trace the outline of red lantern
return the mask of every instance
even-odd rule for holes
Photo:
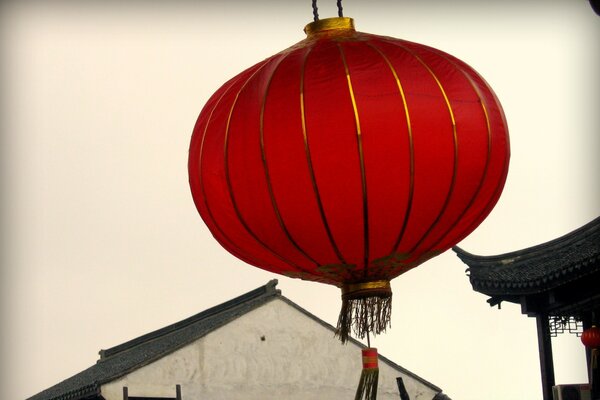
[[[600,347],[600,328],[596,327],[597,326],[592,326],[592,327],[583,331],[581,336],[581,340],[584,345],[588,348],[595,349]]]
[[[582,342],[587,348],[591,350],[590,355],[589,370],[590,382],[592,389],[592,394],[598,395],[598,379],[600,375],[598,372],[598,353],[600,349],[600,329],[593,324],[592,327],[583,331],[581,337]],[[595,395],[594,398],[598,398]]]
[[[218,242],[232,254],[252,265],[286,276],[336,285],[342,289],[343,307],[338,326],[342,342],[347,339],[351,326],[361,339],[368,332],[381,333],[389,323],[391,302],[390,280],[457,244],[481,223],[497,202],[506,179],[509,157],[509,143],[505,118],[495,94],[480,75],[462,61],[437,49],[398,39],[356,32],[351,18],[332,18],[316,21],[306,26],[307,39],[247,69],[223,85],[208,101],[195,124],[189,155],[190,186],[198,211]]]

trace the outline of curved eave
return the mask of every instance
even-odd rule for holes
[[[554,240],[521,250],[494,256],[483,256],[470,253],[458,247],[452,248],[458,257],[468,266],[469,277],[474,290],[489,295],[529,294],[542,292],[573,281],[600,273],[600,218],[597,218],[582,227]]]

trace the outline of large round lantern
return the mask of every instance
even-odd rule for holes
[[[316,21],[306,26],[306,39],[240,73],[222,86],[205,105],[194,128],[189,157],[190,186],[198,211],[218,242],[233,255],[254,266],[291,277],[336,285],[342,289],[343,305],[337,331],[344,342],[351,330],[362,339],[368,332],[381,333],[389,323],[391,307],[390,280],[452,247],[480,224],[498,200],[507,175],[509,152],[507,127],[500,104],[490,87],[471,67],[449,54],[420,44],[355,31],[352,19],[340,17]]]

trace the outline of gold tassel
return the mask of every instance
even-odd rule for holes
[[[369,333],[378,334],[384,332],[390,324],[391,320],[392,295],[390,282],[386,280],[384,281],[376,281],[352,284],[345,284],[342,288],[342,307],[338,321],[336,334],[344,344],[347,341],[352,331],[358,338],[362,339]]]
[[[376,348],[367,348],[362,350],[362,355],[363,367],[358,387],[355,396],[355,400],[376,400],[377,396],[378,380],[379,371],[378,366],[378,356]]]

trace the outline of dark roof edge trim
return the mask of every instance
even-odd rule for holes
[[[211,330],[193,338],[187,341],[183,341],[176,345],[171,346],[168,350],[157,354],[153,357],[148,358],[142,362],[136,364],[127,369],[123,369],[98,383],[105,384],[121,378],[137,370],[181,349],[187,346],[195,341],[204,337],[218,329],[230,323],[234,320],[245,314],[251,310],[248,310],[241,314],[237,314],[230,318],[224,319],[214,326]],[[268,303],[281,296],[276,294],[271,297],[265,296],[262,298],[251,299],[252,305],[252,310]]]
[[[210,308],[178,322],[143,335],[108,349],[100,350],[100,358],[98,362],[139,345],[166,335],[184,328],[198,321],[234,308],[242,304],[261,297],[280,295],[281,291],[275,288],[279,280],[273,279],[265,285],[225,302]]]
[[[89,398],[92,396],[96,396],[93,398],[98,398],[101,394],[101,388],[98,382],[93,383],[89,384],[62,394],[58,397],[56,397],[57,400],[80,399],[84,399]]]
[[[534,257],[540,253],[546,252],[548,249],[565,247],[571,243],[578,240],[583,236],[600,229],[600,216],[579,228],[553,240],[536,245],[531,247],[502,254],[489,256],[476,255],[468,252],[455,245],[452,249],[462,261],[471,267],[475,266],[479,266],[483,264],[495,264],[509,258],[514,258],[518,257],[521,259]]]
[[[437,386],[403,367],[395,363],[383,355],[379,354],[379,358],[384,362],[393,368],[400,370],[404,374],[416,380],[429,387],[440,394],[443,390]],[[278,298],[307,316],[329,330],[335,335],[336,328],[318,317],[284,296],[280,295]],[[354,338],[349,337],[348,341],[362,348],[368,348],[363,343]]]

